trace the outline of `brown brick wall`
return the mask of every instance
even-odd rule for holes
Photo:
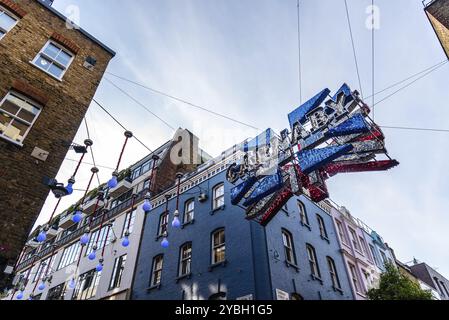
[[[55,177],[93,97],[112,55],[78,31],[66,29],[64,21],[33,0],[17,0],[17,4],[24,12],[28,12],[8,34],[0,40],[0,99],[2,99],[11,88],[15,87],[45,104],[40,115],[25,140],[23,147],[18,147],[0,138],[0,247],[8,248],[0,253],[0,261],[6,259],[13,263],[20,252],[49,192],[48,188],[41,183],[44,177]],[[79,50],[62,81],[58,81],[29,63],[56,32],[68,44],[77,46]],[[40,162],[30,156],[35,146],[50,152],[47,162]],[[88,55],[97,58],[97,65],[93,71],[86,70],[82,65]],[[2,270],[0,270],[0,288],[1,286]]]

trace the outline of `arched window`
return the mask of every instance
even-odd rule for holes
[[[226,258],[226,253],[225,255],[226,250],[225,237],[225,229],[219,229],[212,234],[212,242],[211,247],[212,265],[224,262]]]
[[[291,264],[296,265],[297,261],[296,260],[296,256],[294,248],[293,238],[290,232],[284,229],[282,231],[283,242],[285,254],[286,261]]]
[[[321,276],[317,258],[315,248],[309,244],[307,244],[307,251],[309,262],[310,267],[312,276],[319,278],[321,278]]]
[[[327,239],[328,239],[328,236],[324,220],[318,213],[317,215],[316,215],[319,227],[321,237]]]
[[[183,245],[180,250],[179,269],[179,277],[183,276],[188,275],[191,273],[191,269],[192,249],[192,243],[190,242]]]
[[[155,257],[154,256],[153,260],[151,277],[150,282],[150,287],[158,286],[161,282],[162,271],[163,265],[163,255],[159,255]]]
[[[300,220],[303,225],[308,226],[310,225],[305,206],[304,205],[301,201],[298,201],[299,215],[300,213]]]
[[[186,224],[192,222],[194,218],[195,200],[193,199],[189,199],[191,200],[186,201],[184,208],[184,224]]]
[[[224,184],[222,183],[213,188],[213,210],[218,209],[224,206],[225,203],[224,198]]]
[[[327,257],[327,261],[330,275],[332,282],[333,288],[337,289],[341,289],[341,286],[338,274],[334,260],[330,257]]]

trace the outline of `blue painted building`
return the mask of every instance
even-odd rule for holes
[[[146,215],[133,283],[132,299],[141,300],[253,299],[260,300],[283,299],[329,300],[353,299],[348,279],[332,219],[325,207],[321,208],[306,198],[292,199],[267,227],[263,228],[255,222],[246,220],[244,210],[230,203],[230,190],[233,186],[227,182],[225,176],[227,165],[233,162],[232,156],[224,156],[218,160],[212,160],[202,166],[195,172],[181,181],[179,204],[180,219],[182,224],[180,229],[172,228],[172,222],[176,208],[176,186],[170,188],[153,200],[153,210]],[[169,243],[169,248],[162,248],[161,243],[165,236]],[[170,197],[167,203],[166,194]]]

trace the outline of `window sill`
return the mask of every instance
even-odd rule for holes
[[[305,224],[305,223],[301,221],[301,225],[304,227],[305,227],[310,231],[312,231],[311,226],[309,224]]]
[[[176,278],[176,283],[177,283],[182,280],[187,279],[191,279],[192,275],[192,273],[187,274],[183,275],[182,275]]]
[[[291,268],[296,269],[294,270],[298,273],[300,272],[300,268],[298,266],[287,261],[285,261],[285,263],[287,267],[287,268]]]
[[[12,139],[0,133],[0,139],[3,139],[12,144],[18,147],[22,148],[24,146],[23,144]]]
[[[336,292],[341,293],[339,294],[344,295],[344,293],[342,289],[340,288],[338,288],[334,286],[332,286],[332,289]]]
[[[224,211],[226,206],[224,205],[223,205],[219,207],[214,209],[210,212],[211,215],[215,215],[214,214],[219,211]]]
[[[161,288],[161,284],[159,283],[158,285],[152,286],[148,288],[147,289],[147,293],[151,293],[149,292],[156,290],[160,290]]]
[[[317,281],[322,285],[324,284],[323,280],[320,278],[312,274],[311,273],[311,277],[313,281]]]
[[[47,71],[34,64],[34,62],[33,61],[29,61],[29,64],[35,68],[43,72],[47,75],[54,79],[55,80],[61,82],[63,81],[62,78],[59,78],[53,75]]]
[[[211,272],[215,269],[221,266],[224,267],[226,267],[227,263],[227,260],[224,260],[224,261],[214,264],[210,265],[209,268],[209,272]]]
[[[182,224],[181,229],[183,229],[189,225],[193,225],[195,223],[195,219],[191,219],[193,220],[186,222]]]
[[[161,238],[162,240],[164,236],[162,235],[157,235],[155,238],[155,242],[157,242],[161,240]]]
[[[328,237],[321,235],[321,239],[325,241],[330,244],[330,239]]]

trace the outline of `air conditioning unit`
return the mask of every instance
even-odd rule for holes
[[[198,198],[199,202],[203,202],[207,201],[208,197],[207,194],[202,192],[199,196]]]

